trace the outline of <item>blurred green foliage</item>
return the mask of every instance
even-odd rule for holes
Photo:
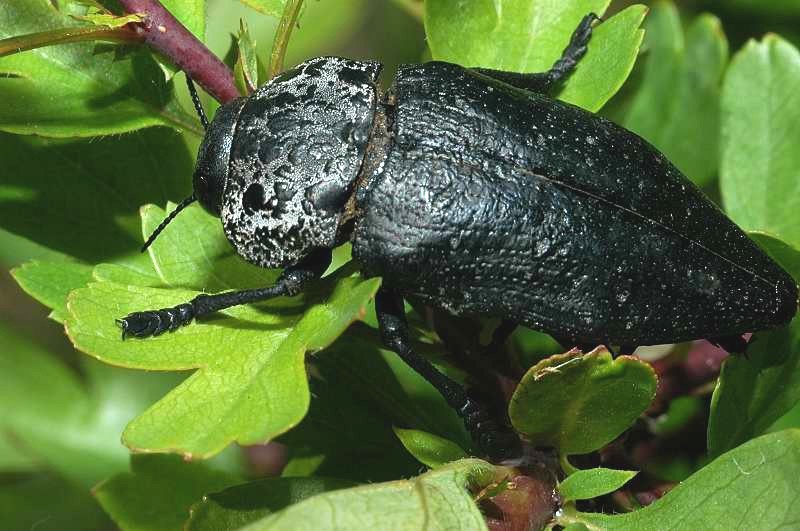
[[[250,267],[233,254],[215,220],[193,207],[179,218],[145,256],[136,247],[165,215],[163,207],[187,195],[201,131],[185,89],[171,65],[142,47],[78,42],[0,57],[0,152],[3,162],[0,178],[0,354],[0,512],[4,529],[207,529],[389,526],[397,524],[479,528],[486,523],[476,503],[505,494],[509,469],[463,458],[474,450],[460,420],[428,383],[380,346],[368,302],[379,282],[361,280],[347,264],[305,296],[223,312],[220,316],[151,341],[121,343],[113,319],[129,311],[180,303],[198,292],[266,285],[277,273]],[[306,2],[288,48],[287,65],[321,54],[377,59],[386,64],[382,82],[388,85],[398,64],[434,58],[475,65],[531,71],[544,69],[556,58],[585,10],[610,11],[595,35],[587,57],[559,97],[590,109],[602,111],[655,144],[793,274],[798,275],[800,105],[799,0],[651,2],[640,50],[642,8],[626,1],[548,2],[541,0],[476,0],[468,5],[442,0],[325,0]],[[605,354],[554,356],[561,348],[547,335],[519,330],[508,344],[521,382],[511,402],[511,421],[535,443],[557,447],[583,467],[560,484],[564,507],[556,523],[573,528],[643,529],[677,521],[696,528],[778,528],[797,520],[800,409],[797,322],[785,329],[758,334],[748,357],[725,360],[718,380],[685,391],[662,408],[645,411],[656,388],[652,369],[642,361],[611,361]],[[283,0],[163,0],[166,5],[235,70],[241,89],[262,82]],[[0,4],[0,38],[88,23],[69,16],[86,8],[69,0],[9,0]],[[229,442],[249,444],[279,437],[286,476],[243,483],[257,474],[259,461]],[[439,368],[460,382],[468,376],[452,363],[440,338],[412,311],[417,347]],[[624,500],[670,478],[670,469],[689,479],[649,507],[615,516],[588,511],[573,501],[588,499],[609,513],[638,508]],[[214,459],[188,463],[173,455],[135,456],[129,466],[129,449],[207,457],[227,448]],[[628,429],[629,454],[607,444]],[[687,356],[685,347],[656,362]],[[217,104],[202,96],[210,115]],[[436,469],[420,476],[420,463]],[[637,477],[624,469],[643,468]]]

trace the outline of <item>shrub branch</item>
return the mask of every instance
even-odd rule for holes
[[[143,38],[145,43],[164,56],[194,79],[202,88],[220,102],[225,103],[241,96],[235,85],[232,71],[198,39],[156,0],[118,0],[127,13],[141,15],[142,22],[129,24]]]

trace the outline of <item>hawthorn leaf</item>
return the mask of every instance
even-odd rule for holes
[[[438,468],[448,463],[468,457],[467,453],[455,443],[447,439],[424,431],[408,429],[394,428],[395,433],[408,451],[419,461],[430,468]]]
[[[402,445],[392,430],[392,425],[414,427],[453,440],[467,448],[471,443],[460,419],[431,385],[403,362],[395,353],[381,348],[378,331],[362,323],[356,323],[332,345],[308,360],[312,397],[310,410],[300,425],[281,437],[280,442],[288,446],[289,460],[283,476],[318,475],[344,478],[362,482],[375,482],[414,475],[419,469],[419,464]],[[441,370],[459,382],[464,376],[443,361],[441,344],[425,345],[417,338],[415,348]],[[409,317],[414,324],[413,312]]]
[[[130,472],[123,472],[97,486],[93,491],[98,501],[119,527],[127,531],[174,531],[183,528],[189,517],[189,508],[206,494],[224,489],[241,481],[236,475],[210,468],[207,464],[186,462],[178,456],[168,455],[133,455],[130,459]]]
[[[92,271],[91,266],[76,262],[51,262],[31,261],[11,271],[14,278],[24,291],[47,307],[53,309],[49,317],[58,322],[63,322],[67,315],[66,302],[69,292],[80,287],[86,286],[91,279]]]
[[[727,214],[744,230],[769,232],[795,248],[800,248],[800,154],[797,148],[800,143],[800,52],[791,44],[775,35],[768,35],[760,42],[750,41],[734,56],[724,82],[721,103],[722,122],[721,145],[721,192]]]
[[[308,407],[309,395],[303,359],[306,352],[324,348],[358,318],[368,300],[373,297],[379,285],[379,279],[364,281],[346,272],[322,281],[305,295],[263,305],[232,308],[201,322],[184,327],[178,332],[144,340],[122,341],[114,318],[142,309],[169,307],[193,298],[199,292],[182,289],[163,289],[101,282],[73,292],[70,296],[67,332],[77,347],[109,364],[152,370],[172,370],[199,369],[182,384],[128,426],[123,435],[124,444],[137,451],[168,451],[203,457],[211,456],[233,441],[245,444],[266,442],[300,422]]]
[[[558,491],[564,502],[590,499],[614,492],[619,489],[626,483],[636,476],[637,471],[617,470],[599,467],[591,469],[580,470],[570,475],[558,485]]]
[[[60,531],[77,529],[84,530],[96,530],[113,529],[113,524],[90,494],[88,488],[77,486],[73,483],[49,473],[40,473],[31,475],[5,476],[0,486],[0,512],[3,516],[3,529],[11,531]]]
[[[574,523],[584,524],[591,529],[622,530],[663,529],[667,522],[672,529],[793,529],[800,518],[800,507],[797,503],[797,478],[800,473],[800,430],[786,430],[756,438],[720,456],[679,484],[663,497],[646,507],[629,513],[617,515],[564,511],[557,520],[559,525]]]
[[[142,21],[142,17],[137,14],[130,14],[118,16],[110,13],[100,12],[92,12],[84,15],[79,15],[71,14],[70,16],[75,19],[85,22],[88,22],[94,25],[112,28],[118,28],[130,23],[137,23]]]
[[[283,510],[244,527],[246,531],[268,530],[273,531],[285,529],[294,531],[327,529],[331,530],[370,529],[467,529],[478,530],[487,529],[483,516],[468,489],[479,490],[494,480],[495,468],[488,463],[474,459],[466,459],[449,464],[412,479],[367,485],[320,494],[290,506]]]
[[[646,23],[645,49],[649,51],[643,78],[624,121],[625,127],[647,139],[661,151],[685,174],[699,186],[705,186],[717,176],[718,157],[708,155],[719,151],[719,103],[722,79],[728,60],[728,44],[718,18],[708,14],[699,15],[687,29],[685,37],[677,10],[673,3],[661,2],[654,5]]]
[[[563,454],[585,454],[605,446],[629,427],[649,406],[655,396],[657,381],[655,373],[650,365],[631,356],[620,356],[615,360],[605,348],[599,347],[586,355],[576,351],[553,356],[538,363],[525,374],[511,399],[509,413],[513,426],[536,446],[553,446]]]
[[[796,317],[789,326],[778,330],[755,333],[745,356],[731,356],[724,361],[712,398],[707,438],[709,455],[716,456],[766,432],[771,425],[800,402],[800,322]],[[750,233],[752,237],[777,261],[791,274],[796,281],[800,280],[800,252],[777,239],[765,235]]]
[[[143,48],[134,49],[124,56],[114,53],[115,47],[97,48],[95,43],[88,42],[37,48],[0,59],[0,100],[14,103],[0,106],[0,130],[14,133],[56,137],[94,136],[121,133],[157,125],[163,125],[200,134],[199,123],[175,101],[171,82],[167,82],[149,51]],[[58,10],[47,0],[5,0],[0,6],[0,39],[49,30],[82,25]]]
[[[356,486],[355,483],[341,479],[320,477],[296,478],[268,478],[233,486],[206,496],[190,508],[190,517],[183,528],[187,531],[216,531],[222,529],[238,529],[294,504],[318,494]]]
[[[205,41],[206,11],[206,6],[207,0],[160,0],[164,7],[192,33],[201,41]]]
[[[0,325],[0,372],[14,376],[6,379],[0,389],[0,402],[6,406],[0,409],[0,431],[10,434],[17,446],[66,478],[88,489],[100,480],[126,468],[129,451],[119,442],[119,434],[128,421],[155,401],[155,399],[177,382],[176,375],[145,375],[131,371],[113,370],[89,359],[83,365],[85,379],[31,341]]]
[[[0,153],[4,166],[0,182],[0,226],[9,231],[76,258],[91,263],[114,260],[132,253],[142,243],[139,207],[152,200],[161,203],[188,195],[188,186],[193,164],[185,139],[167,128],[153,128],[121,136],[84,140],[51,140],[0,133]]]
[[[246,96],[251,94],[258,88],[260,79],[264,79],[265,75],[260,75],[259,68],[263,69],[256,54],[256,45],[243,18],[240,22],[240,28],[236,44],[237,53],[236,60],[234,67],[234,78],[240,93]]]
[[[258,288],[270,285],[277,279],[278,271],[261,268],[248,263],[238,256],[224,234],[220,219],[205,212],[199,205],[195,204],[187,208],[177,216],[148,249],[155,271],[164,286],[200,289],[211,292],[232,289]],[[143,238],[149,236],[176,206],[170,202],[165,210],[153,205],[147,205],[141,209]]]
[[[548,70],[561,55],[582,18],[590,12],[604,13],[611,0],[568,0],[556,3],[542,0],[513,0],[502,2],[483,0],[465,3],[448,0],[427,0],[425,7],[425,28],[433,59],[453,62],[468,67],[482,67],[515,72],[542,72]],[[640,4],[629,7],[596,27],[585,56],[574,73],[566,82],[559,96],[563,100],[593,111],[599,110],[620,88],[632,69],[643,37],[643,31],[639,28],[647,9]]]

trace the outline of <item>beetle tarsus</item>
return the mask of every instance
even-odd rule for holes
[[[195,317],[195,312],[191,303],[185,303],[174,307],[133,313],[121,319],[117,319],[117,323],[121,326],[123,340],[128,336],[139,338],[144,338],[152,336],[158,336],[168,331],[170,332],[190,322]]]
[[[571,73],[585,54],[588,48],[588,43],[591,38],[593,27],[593,23],[602,20],[596,14],[590,13],[583,18],[579,25],[573,33],[568,45],[564,50],[561,57],[555,62],[549,71],[545,73],[550,86],[555,86],[563,82]]]

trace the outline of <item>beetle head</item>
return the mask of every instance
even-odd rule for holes
[[[347,238],[342,228],[345,207],[352,193],[365,153],[373,120],[379,64],[331,57],[311,59],[279,75],[246,100],[238,113],[233,142],[229,144],[230,156],[225,162],[229,172],[225,180],[220,213],[226,235],[240,256],[261,267],[284,267],[296,263],[315,248],[332,248]],[[209,202],[215,204],[219,197],[209,193]],[[211,156],[212,164],[217,164],[220,157]]]
[[[198,152],[197,163],[193,179],[194,195],[203,207],[210,213],[219,217],[221,212],[223,198],[229,173],[229,159],[238,117],[245,102],[244,97],[229,102],[219,108],[207,130]]]

